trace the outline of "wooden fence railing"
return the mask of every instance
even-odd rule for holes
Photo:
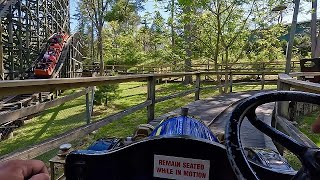
[[[263,89],[266,82],[264,79],[265,75],[277,75],[279,72],[267,72],[263,71],[259,72],[198,72],[178,73],[156,74],[147,74],[106,77],[96,77],[80,78],[64,79],[26,80],[0,81],[0,96],[17,95],[15,94],[46,92],[78,88],[85,88],[114,83],[120,83],[134,81],[145,81],[148,83],[146,100],[142,103],[97,121],[90,122],[90,115],[88,115],[89,120],[87,124],[78,128],[72,130],[58,136],[32,146],[20,151],[8,154],[0,158],[0,161],[5,161],[11,159],[30,159],[38,156],[48,151],[58,147],[60,144],[70,142],[86,135],[93,131],[97,130],[103,126],[130,114],[142,109],[147,108],[147,117],[148,121],[154,120],[155,110],[155,104],[159,102],[165,101],[173,98],[185,96],[194,93],[194,99],[199,101],[201,90],[212,89],[212,90],[223,87],[232,90],[232,86],[237,84],[232,81],[234,76],[253,75],[261,75],[262,79],[258,83]],[[182,77],[184,76],[191,76],[195,77],[195,81],[194,88],[183,92],[156,99],[156,93],[155,88],[157,79],[164,78]],[[52,107],[52,104],[58,105],[56,101],[65,102],[68,97],[64,99],[58,99],[53,102],[48,102],[44,104],[37,105],[37,109],[30,105],[30,109],[22,109],[18,112],[14,112],[15,115],[19,115],[19,112],[25,115],[34,111],[43,110],[47,107]],[[216,81],[221,83],[213,86],[201,88],[201,78],[207,75],[214,75],[218,77],[224,76],[225,81]],[[89,103],[88,96],[89,90],[87,89],[72,96],[77,96],[87,94],[87,103],[86,113],[90,113]],[[241,85],[248,84],[252,84],[252,82],[245,83],[241,83]],[[1,119],[1,122],[5,122],[5,119]],[[6,119],[10,119],[9,115]]]
[[[170,73],[184,70],[184,64],[178,65],[164,65],[156,66],[140,65],[136,66],[128,65],[105,65],[104,69],[108,72],[114,72],[134,74],[155,73]],[[253,63],[248,62],[240,63],[234,63],[230,65],[226,68],[225,65],[219,64],[217,68],[221,71],[236,71],[240,72],[240,71],[244,72],[253,71],[253,72],[262,70],[267,71],[282,71],[285,67],[285,61],[282,62],[278,61],[273,62],[269,62]],[[203,63],[201,64],[192,64],[191,68],[193,72],[194,71],[214,71],[214,64],[210,63]],[[83,68],[86,71],[98,71],[100,67],[97,63],[97,65],[84,65]],[[292,72],[300,71],[300,61],[292,61],[291,66]]]
[[[296,127],[294,122],[289,119],[291,119],[290,114],[290,110],[289,103],[291,102],[277,102],[275,118],[273,123],[277,128],[281,129],[292,137],[299,142],[306,145],[310,147],[316,147],[318,146],[307,137]],[[314,76],[320,76],[320,72],[300,72],[296,73],[291,73],[290,75],[284,74],[279,74],[278,85],[278,90],[286,90],[284,91],[296,90],[308,92],[320,93],[320,84],[296,79],[296,78],[293,77]]]

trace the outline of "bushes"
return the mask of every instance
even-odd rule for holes
[[[95,93],[94,102],[96,105],[100,105],[104,104],[106,106],[108,103],[109,102],[115,99],[120,96],[119,95],[120,91],[118,89],[119,85],[117,84],[113,84],[109,85],[106,85],[98,86],[96,91]]]

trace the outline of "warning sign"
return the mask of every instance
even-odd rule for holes
[[[176,157],[160,155],[154,155],[154,177],[164,178],[171,179],[195,180],[209,180],[210,161],[208,160],[193,159],[189,158]]]

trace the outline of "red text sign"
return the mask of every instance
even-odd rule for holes
[[[209,160],[205,160],[186,158],[169,156],[159,155],[154,155],[154,177],[164,178],[171,179],[195,180],[209,180],[210,161]]]

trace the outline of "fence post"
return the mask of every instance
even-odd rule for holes
[[[56,90],[55,93],[55,98],[58,98],[59,94],[59,90]]]
[[[149,76],[148,79],[148,87],[147,91],[148,99],[146,100],[151,100],[151,106],[150,104],[147,108],[147,116],[148,122],[152,121],[154,119],[155,103],[155,87],[156,83],[155,78],[154,76]]]
[[[219,83],[217,83],[219,87],[219,93],[223,93],[222,83],[221,76],[220,72],[217,72],[217,82]]]
[[[93,113],[94,107],[94,100],[96,87],[95,85],[93,88],[92,86],[91,98],[91,102],[90,117],[91,117]]]
[[[295,63],[296,62],[292,61],[292,72],[296,71],[295,70]]]
[[[89,87],[85,90],[87,91],[86,94],[86,120],[87,124],[89,124],[91,120],[90,104],[90,97],[89,95],[90,89],[93,89]]]
[[[195,96],[195,101],[199,100],[200,98],[200,89],[201,91],[200,87],[201,79],[201,74],[199,73],[197,73],[196,76],[195,89],[196,87]]]
[[[265,72],[264,69],[262,73],[261,84],[261,90],[264,90],[265,82]]]
[[[287,101],[282,101],[280,102],[276,102],[277,111],[276,111],[278,116],[279,115],[285,118],[290,119],[289,110],[289,102]],[[290,90],[290,86],[286,84],[280,82],[280,80],[278,80],[277,90],[279,91],[280,90],[284,90],[288,91]]]
[[[43,101],[42,97],[42,93],[40,92],[38,95],[38,99],[41,104]]]
[[[230,72],[230,88],[229,86],[230,90],[230,93],[232,93],[233,89],[232,91],[233,83],[233,75],[231,71]]]
[[[225,72],[226,70],[225,75],[224,89],[224,93],[228,93],[228,89],[229,85],[228,86],[229,82],[229,78],[228,67],[227,69],[226,67]]]

